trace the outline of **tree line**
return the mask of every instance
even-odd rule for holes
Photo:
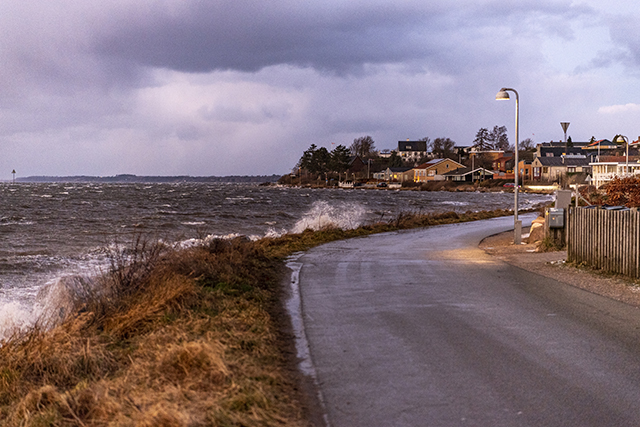
[[[392,150],[389,157],[380,157],[375,146],[375,142],[371,136],[364,136],[354,139],[352,144],[348,147],[342,144],[338,145],[332,150],[312,144],[308,149],[304,151],[295,168],[296,173],[303,171],[309,174],[318,176],[322,174],[340,174],[349,170],[350,162],[354,156],[358,156],[362,161],[368,164],[371,172],[382,170],[388,167],[412,167],[429,160],[431,158],[448,158],[459,160],[455,148],[456,142],[446,137],[441,137],[431,140],[428,136],[418,140],[426,143],[426,155],[422,158],[407,164],[399,154],[397,150]],[[509,143],[506,126],[495,126],[491,129],[485,128],[479,129],[473,142],[473,147],[479,151],[487,151],[496,150],[511,151],[515,148]],[[528,138],[519,143],[520,150],[531,150],[534,146],[533,140]]]

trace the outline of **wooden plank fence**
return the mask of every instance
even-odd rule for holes
[[[579,264],[583,263],[597,269],[620,274],[635,278],[640,278],[640,213],[635,209],[628,211],[611,211],[603,209],[574,208],[569,209],[567,217],[567,261]]]

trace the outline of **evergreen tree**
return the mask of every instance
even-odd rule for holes
[[[473,146],[475,147],[477,151],[485,151],[491,148],[491,145],[489,139],[489,132],[487,128],[481,128],[477,133],[475,138],[473,142]]]
[[[389,167],[395,168],[398,167],[403,167],[403,161],[400,155],[398,155],[397,151],[393,150],[389,159]]]
[[[350,152],[348,148],[342,145],[338,145],[331,153],[331,157],[330,168],[333,172],[341,173],[347,170],[349,166]]]

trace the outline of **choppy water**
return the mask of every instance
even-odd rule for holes
[[[362,223],[392,218],[400,212],[458,212],[513,208],[512,193],[468,193],[355,190],[321,190],[260,186],[252,184],[215,184],[195,183],[173,184],[106,184],[22,183],[0,185],[0,338],[8,326],[27,324],[35,319],[45,302],[38,300],[38,294],[45,285],[54,283],[62,277],[77,274],[88,276],[97,274],[106,262],[103,249],[115,241],[127,244],[137,232],[170,242],[192,243],[207,236],[245,235],[255,238],[335,224],[344,228],[356,227]],[[526,208],[550,200],[550,196],[521,194],[521,207]]]

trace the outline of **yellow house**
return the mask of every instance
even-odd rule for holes
[[[414,182],[424,182],[438,180],[445,180],[444,174],[463,167],[465,166],[451,159],[445,158],[447,159],[433,159],[426,163],[420,165],[413,169],[414,175]]]

